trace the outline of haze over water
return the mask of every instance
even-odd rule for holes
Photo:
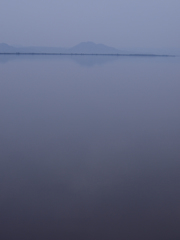
[[[96,240],[132,240],[180,239],[179,223],[180,219],[180,119],[179,103],[180,99],[180,62],[178,57],[173,58],[149,57],[125,57],[79,56],[69,57],[53,56],[49,57],[25,56],[10,57],[6,56],[0,56],[0,98],[1,120],[0,145],[0,239],[5,240],[29,240],[33,239],[52,240]]]

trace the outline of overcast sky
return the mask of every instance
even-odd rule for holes
[[[96,43],[101,43],[118,48],[126,48],[153,47],[157,48],[162,47],[180,47],[180,0],[91,0],[4,0],[0,0],[0,43],[3,42],[13,45],[34,46],[55,46],[68,47],[73,46],[83,41],[92,41]]]

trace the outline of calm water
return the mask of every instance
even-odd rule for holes
[[[0,56],[0,125],[0,239],[5,240],[101,240],[159,240],[180,239],[180,106],[180,58],[96,57],[74,57]]]

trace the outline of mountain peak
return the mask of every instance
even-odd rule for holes
[[[13,47],[5,43],[0,43],[0,53],[17,53],[15,52],[24,53],[64,53],[91,54],[117,54],[121,52],[119,50],[112,47],[107,46],[103,44],[97,44],[91,41],[86,41],[88,42],[82,42],[71,48],[67,49],[60,48],[46,47]]]
[[[15,50],[15,48],[5,43],[0,43],[0,52],[7,52],[5,53],[11,52]]]
[[[10,47],[8,44],[4,43],[0,43],[0,46],[3,47]]]
[[[114,54],[119,53],[119,50],[112,47],[107,46],[103,44],[97,44],[93,42],[89,41],[87,42],[82,42],[75,46],[69,49],[68,48],[68,52],[75,53],[81,53],[85,54],[83,53],[92,54]]]

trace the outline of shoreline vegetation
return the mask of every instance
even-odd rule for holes
[[[141,57],[175,57],[175,55],[159,54],[132,54],[114,53],[110,54],[112,53],[24,53],[18,52],[14,53],[4,52],[2,53],[0,53],[0,55],[61,55],[65,56],[63,55],[74,56],[118,56]]]

